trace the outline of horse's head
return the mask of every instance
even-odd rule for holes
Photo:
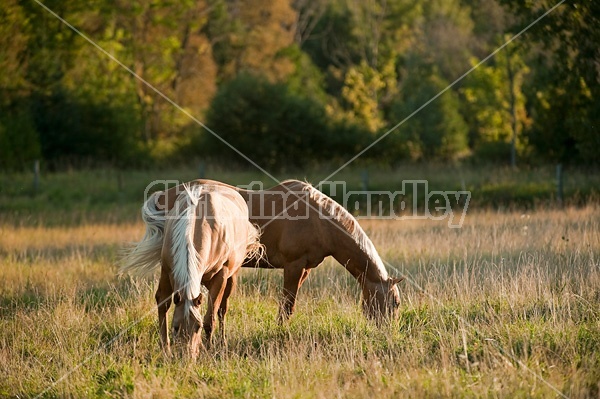
[[[366,282],[363,286],[363,293],[362,304],[365,315],[369,318],[379,322],[387,320],[395,319],[398,315],[400,303],[400,294],[397,285],[404,278],[390,278],[381,282]]]
[[[172,327],[173,331],[173,341],[176,347],[180,347],[182,349],[186,348],[193,359],[196,358],[202,345],[201,329],[202,325],[199,308],[202,302],[202,293],[195,300],[183,300],[179,292],[175,292],[174,297],[175,311],[174,311]]]

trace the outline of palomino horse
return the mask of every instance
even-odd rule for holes
[[[262,231],[260,240],[266,250],[266,256],[259,261],[258,266],[268,268],[284,268],[284,283],[283,298],[280,308],[280,319],[285,320],[293,313],[297,294],[299,289],[308,276],[311,269],[317,266],[328,256],[332,256],[356,278],[362,289],[362,304],[365,314],[376,321],[397,317],[400,299],[397,284],[401,279],[390,277],[372,242],[352,215],[336,202],[307,183],[295,180],[289,180],[269,189],[256,191],[246,190],[209,180],[196,180],[189,183],[192,187],[196,185],[213,184],[230,188],[239,192],[247,203],[250,213],[250,221],[257,224]],[[182,186],[177,186],[168,190],[156,193],[156,212],[167,212],[173,207]],[[256,266],[256,264],[246,262],[243,266]]]
[[[173,341],[187,344],[192,358],[196,357],[202,344],[200,328],[204,327],[208,346],[210,343],[215,320],[218,313],[221,337],[224,341],[224,320],[227,310],[228,298],[235,286],[237,274],[244,260],[260,257],[263,249],[259,241],[260,232],[249,220],[247,204],[238,192],[222,185],[196,184],[191,186],[183,185],[167,214],[157,212],[154,206],[157,193],[150,197],[141,211],[147,228],[145,237],[126,254],[120,271],[141,274],[152,273],[160,263],[161,273],[156,295],[161,341],[166,352],[170,353],[167,314],[173,296],[176,307],[173,317]],[[207,312],[202,323],[199,308],[202,301],[201,284],[208,288],[209,298]]]

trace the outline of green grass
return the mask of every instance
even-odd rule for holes
[[[94,222],[129,222],[137,220],[139,208],[144,196],[144,190],[155,181],[167,180],[185,182],[199,177],[199,167],[146,171],[122,171],[107,169],[42,173],[38,190],[34,192],[33,173],[0,173],[0,219],[24,225],[72,225]],[[556,205],[556,181],[553,167],[517,170],[499,167],[445,166],[408,164],[394,168],[370,167],[348,167],[329,179],[346,182],[347,190],[361,190],[365,182],[363,176],[366,170],[368,190],[400,191],[404,180],[428,180],[428,190],[444,191],[465,189],[472,192],[470,206],[478,208],[503,208],[536,209]],[[599,201],[600,174],[576,170],[566,170],[564,174],[564,204],[579,206]],[[272,178],[257,171],[230,171],[217,166],[208,165],[204,169],[204,177],[238,185],[258,181],[266,188],[276,184]],[[310,181],[314,184],[327,177],[335,168],[321,168],[312,170],[275,173],[274,177],[279,180],[294,178]],[[410,204],[415,194],[421,210],[424,204],[424,192],[413,193],[409,188],[406,198]],[[165,187],[159,184],[155,188]]]
[[[296,312],[288,324],[278,325],[276,318],[282,279],[281,271],[243,270],[238,291],[233,295],[226,327],[227,347],[218,344],[194,362],[179,357],[167,358],[160,352],[154,296],[156,282],[115,277],[118,252],[123,243],[140,239],[144,230],[137,214],[142,190],[154,173],[133,172],[123,175],[123,190],[118,189],[113,171],[47,175],[37,197],[17,189],[17,180],[2,177],[0,236],[0,397],[166,397],[213,398],[444,397],[557,398],[557,391],[571,398],[599,397],[600,391],[600,211],[597,204],[559,209],[540,206],[535,210],[498,210],[491,207],[470,208],[462,229],[449,229],[444,221],[413,220],[397,221],[361,221],[392,273],[408,276],[400,287],[402,303],[398,320],[379,329],[360,312],[358,285],[348,273],[331,259],[314,271],[300,291]],[[166,171],[158,177],[190,179],[194,172]],[[233,184],[254,176],[222,174]],[[50,186],[61,186],[68,195],[56,200]]]

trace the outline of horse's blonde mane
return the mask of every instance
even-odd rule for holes
[[[186,316],[190,310],[197,320],[201,320],[199,312],[197,309],[191,306],[193,300],[199,296],[201,292],[201,287],[202,273],[200,270],[200,264],[199,255],[195,247],[194,242],[195,223],[197,215],[197,205],[202,193],[202,185],[189,186],[184,184],[184,192],[179,195],[174,206],[168,215],[174,219],[171,229],[172,233],[171,240],[171,254],[173,258],[173,263],[172,268],[173,278],[184,302]]]
[[[308,192],[310,199],[316,203],[316,207],[331,216],[331,218],[339,223],[344,231],[355,241],[361,250],[365,252],[368,256],[378,268],[383,278],[387,279],[388,275],[383,263],[374,245],[355,218],[342,206],[334,200],[313,187],[310,183],[293,180],[287,180],[281,183],[293,191],[304,191]]]

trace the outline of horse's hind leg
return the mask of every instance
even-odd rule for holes
[[[219,332],[221,341],[224,346],[226,346],[224,322],[228,307],[228,299],[231,294],[235,289],[237,285],[237,272],[228,279],[225,288],[221,302],[218,312],[219,326]]]
[[[205,316],[203,325],[206,338],[206,347],[209,348],[211,344],[212,334],[218,310],[220,306],[223,295],[226,288],[226,275],[225,270],[223,267],[219,272],[214,275],[207,285],[209,293],[209,297],[207,311]]]
[[[167,272],[161,269],[161,274],[155,298],[157,303],[159,327],[161,342],[164,351],[168,354],[170,354],[170,348],[168,332],[168,326],[167,313],[171,304],[171,296],[173,291],[169,277]]]

